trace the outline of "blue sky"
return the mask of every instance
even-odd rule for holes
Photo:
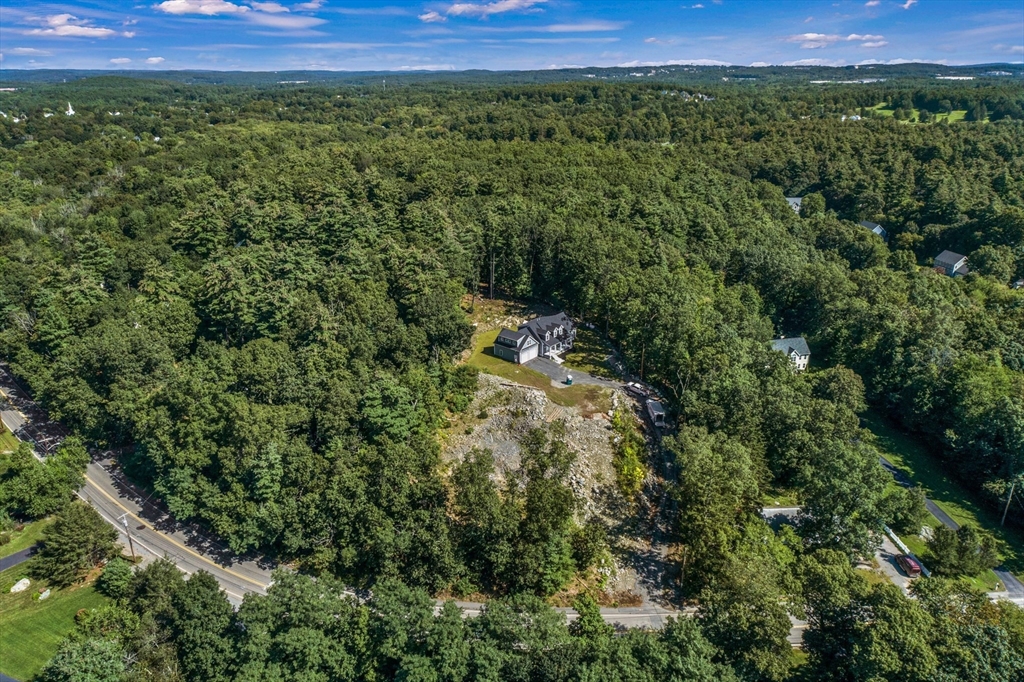
[[[147,2],[38,2],[3,0],[0,6],[1,68],[176,69],[286,70],[291,69],[365,70],[536,69],[571,66],[636,66],[667,63],[792,64],[842,65],[916,60],[954,64],[1024,61],[1024,0],[726,0],[619,2],[596,0],[481,0],[372,2],[368,0],[257,1],[253,0],[151,0]]]

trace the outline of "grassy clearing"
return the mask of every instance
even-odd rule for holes
[[[862,416],[875,437],[875,445],[893,465],[905,471],[911,481],[920,486],[934,503],[960,525],[972,524],[990,532],[1000,541],[1002,558],[1009,569],[1017,575],[1024,569],[1024,540],[1018,531],[1000,525],[999,515],[983,506],[979,498],[944,471],[944,464],[918,442],[889,425],[881,416],[873,411],[869,411]],[[920,548],[924,552],[924,543],[918,538],[903,539],[916,554]],[[993,585],[996,581],[994,574],[988,572],[981,576],[979,585]],[[933,517],[927,522],[938,527],[939,521]],[[920,547],[912,544],[916,540]]]
[[[45,529],[52,523],[52,519],[43,519],[25,524],[21,531],[11,531],[9,534],[11,538],[10,542],[0,547],[0,557],[6,557],[32,546],[40,540]]]
[[[880,571],[863,568],[856,568],[856,572],[866,580],[870,584],[885,584],[890,582],[888,577],[881,573]]]
[[[935,114],[934,122],[938,123],[946,119],[950,123],[961,121],[965,119],[967,112],[966,110],[955,110],[948,114],[944,113]],[[865,109],[872,112],[876,115],[884,117],[893,117],[895,112],[888,104],[883,102],[873,107]],[[910,117],[909,121],[903,123],[920,122],[921,110],[915,108],[906,110]]]
[[[19,442],[17,438],[8,430],[6,426],[0,423],[0,453],[10,452],[16,449]]]
[[[608,412],[611,408],[611,398],[608,390],[596,385],[578,384],[571,386],[555,386],[550,378],[525,366],[518,365],[494,356],[492,348],[495,339],[500,330],[496,329],[478,334],[475,340],[473,350],[467,362],[481,371],[524,385],[544,391],[549,399],[560,406],[580,408],[585,416],[599,412]]]
[[[792,507],[799,506],[800,503],[797,491],[793,489],[782,488],[770,485],[762,493],[762,506],[769,507]]]
[[[25,566],[21,565],[0,573],[0,671],[17,679],[26,680],[31,679],[55,652],[61,640],[74,629],[74,615],[81,609],[89,609],[103,606],[108,600],[89,584],[53,592],[47,600],[41,601],[32,598],[45,583],[35,581],[25,592],[9,594],[10,586],[25,574]]]
[[[608,361],[614,351],[607,342],[595,331],[579,326],[573,348],[565,357],[565,366],[584,371],[592,375],[611,379],[618,378]]]

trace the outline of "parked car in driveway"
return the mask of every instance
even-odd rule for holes
[[[921,566],[915,559],[905,554],[901,554],[896,557],[896,562],[901,569],[911,578],[915,578],[921,576]]]
[[[624,385],[624,390],[631,395],[638,398],[646,398],[648,395],[648,391],[640,384],[636,382],[629,382]]]

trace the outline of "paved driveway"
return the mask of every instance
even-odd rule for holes
[[[0,558],[0,571],[2,571],[20,564],[26,561],[33,556],[37,548],[36,544],[30,547],[8,556]]]
[[[912,581],[898,566],[896,562],[896,557],[902,553],[887,535],[882,535],[882,543],[875,556],[881,571],[891,582],[899,587],[904,594],[909,594],[909,588]]]
[[[623,386],[623,382],[593,376],[583,371],[561,365],[547,358],[539,357],[526,363],[526,367],[543,374],[564,386],[568,375],[572,375],[574,384],[586,384],[597,385],[612,388],[617,388]]]

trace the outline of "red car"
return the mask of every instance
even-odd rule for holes
[[[896,561],[899,566],[909,577],[914,578],[921,576],[921,566],[915,559],[907,555],[901,554],[896,557]]]

